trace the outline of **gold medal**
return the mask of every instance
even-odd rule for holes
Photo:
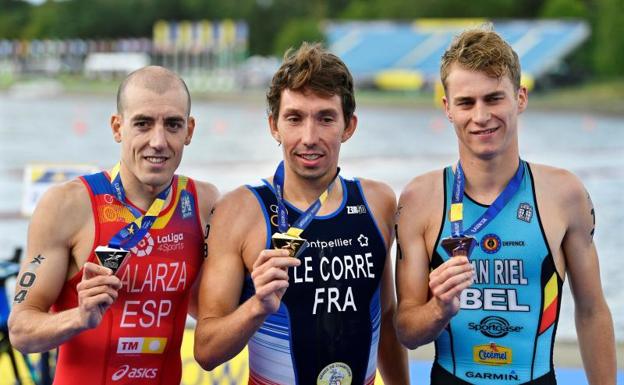
[[[273,234],[272,238],[272,242],[274,249],[285,249],[289,250],[289,257],[297,257],[307,246],[307,242],[305,239],[284,233],[278,233]]]

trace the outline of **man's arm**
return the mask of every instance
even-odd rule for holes
[[[211,370],[222,363],[232,358],[242,350],[255,331],[261,326],[267,316],[278,309],[283,295],[288,285],[287,267],[300,264],[299,259],[288,257],[288,250],[261,250],[254,263],[251,274],[256,291],[255,295],[238,307],[246,270],[243,256],[249,247],[252,253],[256,253],[264,247],[263,236],[252,233],[258,229],[254,227],[255,221],[263,216],[257,203],[251,193],[244,188],[240,188],[228,194],[218,203],[211,221],[211,229],[207,241],[209,254],[204,262],[200,286],[198,321],[195,332],[194,354],[197,361],[205,370]],[[257,246],[250,239],[263,239]]]
[[[472,283],[473,269],[466,257],[453,257],[430,273],[429,268],[430,258],[439,229],[444,203],[444,191],[440,172],[434,172],[416,178],[405,188],[399,200],[399,212],[397,220],[397,260],[396,267],[398,306],[396,321],[399,341],[411,350],[435,340],[451,319],[459,310],[459,297],[462,291]]]
[[[581,354],[588,379],[590,384],[597,385],[615,384],[616,374],[616,365],[613,321],[602,291],[598,257],[593,238],[595,218],[593,205],[589,196],[578,179],[568,172],[561,172],[559,176],[561,180],[556,188],[564,195],[561,201],[563,212],[567,214],[567,230],[563,238],[562,246],[570,282],[570,286],[575,302],[575,319]],[[600,350],[599,356],[595,353]]]
[[[111,270],[91,263],[86,264],[82,280],[77,286],[79,306],[73,309],[53,314],[47,313],[56,300],[66,280],[72,249],[80,230],[89,223],[91,206],[85,190],[80,181],[74,181],[53,188],[45,194],[34,213],[29,228],[26,257],[23,262],[18,278],[13,306],[9,319],[10,338],[14,347],[25,353],[46,351],[56,347],[82,331],[97,326],[101,320],[105,311],[117,297],[117,291],[121,286],[119,279],[112,275]]]
[[[200,221],[203,231],[205,241],[207,240],[210,230],[210,223],[215,204],[219,196],[218,190],[213,184],[197,181],[195,181],[195,186],[197,193],[199,216],[200,214]],[[189,300],[188,312],[193,318],[197,319],[198,309],[198,302],[199,288],[201,280],[202,271],[201,269],[192,287]],[[204,243],[204,250],[202,255],[205,259],[207,256],[207,243]]]
[[[390,248],[394,239],[394,216],[396,212],[396,196],[390,187],[382,183],[366,180],[361,180],[362,186],[373,215],[377,222],[386,242],[387,248],[387,255],[381,282],[381,312],[380,341],[378,349],[378,363],[380,372],[385,384],[390,385],[396,384],[400,385],[409,384],[409,373],[407,353],[405,349],[398,341],[394,324],[394,318],[396,310],[396,303],[393,279],[392,260],[390,253]]]

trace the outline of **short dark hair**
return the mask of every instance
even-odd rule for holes
[[[161,95],[175,86],[181,86],[187,97],[187,117],[190,113],[191,105],[191,100],[190,93],[186,84],[176,73],[166,68],[158,66],[147,66],[132,72],[123,80],[118,89],[117,94],[117,114],[123,114],[125,99],[125,91],[129,84],[135,83],[141,87],[148,89]]]
[[[291,48],[284,54],[284,61],[273,77],[266,96],[270,115],[275,119],[278,118],[282,92],[286,89],[297,91],[309,90],[321,96],[329,96],[338,95],[341,100],[345,125],[348,125],[354,113],[356,105],[354,95],[353,79],[348,69],[342,60],[322,47],[319,43],[311,43],[303,42],[297,50]]]

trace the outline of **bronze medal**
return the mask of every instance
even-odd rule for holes
[[[457,256],[463,256],[470,257],[473,250],[477,243],[475,237],[465,236],[459,237],[449,237],[442,240],[441,245],[444,248],[448,255],[452,257]]]

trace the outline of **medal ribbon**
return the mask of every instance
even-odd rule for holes
[[[520,160],[518,168],[513,178],[510,180],[505,188],[483,214],[471,225],[467,231],[463,232],[463,204],[465,181],[465,176],[460,162],[458,162],[456,172],[455,172],[450,213],[451,227],[452,237],[461,237],[466,234],[472,236],[487,226],[503,209],[519,189],[521,183],[524,175],[524,162]]]
[[[168,187],[161,191],[149,208],[144,216],[139,210],[126,202],[126,198],[120,174],[120,163],[117,163],[111,171],[110,175],[111,179],[111,188],[114,195],[133,215],[136,219],[124,227],[110,239],[108,246],[112,248],[129,250],[141,241],[147,232],[152,226],[164,206],[165,201],[171,189],[171,182]]]
[[[278,228],[280,232],[296,237],[300,237],[300,235],[311,222],[320,209],[323,204],[327,199],[334,185],[340,171],[340,167],[328,187],[320,196],[295,222],[291,227],[288,223],[287,210],[283,199],[284,191],[284,162],[281,161],[276,170],[274,175],[273,182],[276,193],[278,206]]]

